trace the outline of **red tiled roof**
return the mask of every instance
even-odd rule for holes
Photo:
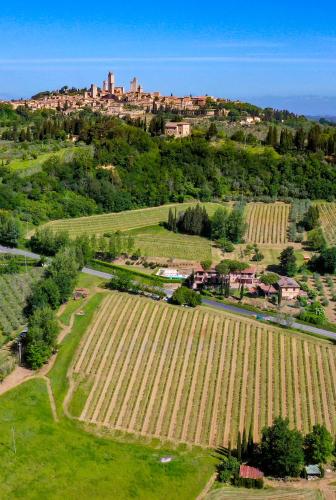
[[[259,283],[258,286],[263,292],[272,294],[277,292],[277,290],[272,286],[266,285],[263,283]]]
[[[239,475],[240,473],[240,477],[244,478],[259,479],[264,477],[264,473],[260,470],[254,467],[249,466],[245,465],[241,465]]]

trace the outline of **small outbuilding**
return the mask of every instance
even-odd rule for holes
[[[240,465],[239,475],[241,478],[248,479],[262,479],[264,476],[264,474],[260,469],[246,465]]]
[[[87,298],[89,294],[89,293],[88,289],[84,288],[76,288],[73,295],[74,300],[78,300],[82,298]]]
[[[316,464],[310,464],[312,465],[305,466],[305,468],[306,476],[308,480],[317,479],[321,477],[321,472],[320,467]]]

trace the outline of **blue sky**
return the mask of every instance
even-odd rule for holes
[[[109,68],[116,73],[117,83],[127,85],[131,77],[137,75],[145,89],[177,94],[210,95],[244,99],[265,105],[286,106],[296,111],[315,114],[336,114],[336,5],[333,1],[316,2],[297,0],[277,2],[263,1],[232,1],[192,2],[188,0],[164,2],[143,1],[113,2],[59,2],[8,2],[0,8],[0,97],[26,97],[40,90],[57,88],[63,85],[88,86],[92,81],[100,84]]]

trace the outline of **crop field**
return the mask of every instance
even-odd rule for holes
[[[149,226],[153,226],[163,222],[167,221],[169,209],[176,209],[177,213],[197,204],[195,202],[167,205],[156,207],[127,211],[116,213],[111,213],[78,218],[57,220],[46,224],[56,230],[65,230],[74,236],[85,233],[91,235],[95,234],[99,235],[109,232],[118,231],[124,231]],[[215,203],[202,203],[206,208],[210,217],[220,205]]]
[[[267,204],[263,203],[251,203],[247,205],[247,226],[246,239],[247,243],[266,244],[273,244],[280,245],[288,243],[288,231],[289,221],[290,205],[278,202],[278,203]]]
[[[221,445],[236,444],[237,434],[252,427],[255,440],[259,440],[261,429],[271,423],[276,415],[288,416],[291,423],[306,432],[317,422],[324,423],[334,434],[336,430],[335,414],[336,396],[336,348],[328,342],[297,334],[292,334],[257,322],[202,307],[195,310],[176,307],[142,298],[111,292],[104,299],[85,335],[75,356],[72,368],[72,376],[75,388],[72,396],[76,401],[76,417],[85,422],[139,435],[209,447]]]
[[[42,269],[34,268],[27,273],[15,274],[8,274],[0,275],[0,346],[12,332],[24,324],[25,320],[23,313],[23,308],[25,307],[27,297],[30,293],[32,284],[41,276]]]
[[[202,237],[175,233],[160,226],[151,226],[132,231],[130,232],[134,238],[134,248],[140,249],[141,255],[151,257],[162,257],[200,261],[209,259],[212,260],[212,248],[210,240]]]
[[[320,220],[323,232],[326,239],[329,244],[336,244],[336,203],[322,202],[318,204],[319,210]]]

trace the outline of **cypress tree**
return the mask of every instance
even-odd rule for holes
[[[241,448],[242,458],[245,459],[247,455],[247,444],[246,431],[244,427],[242,438]]]
[[[268,132],[266,137],[265,142],[267,145],[272,145],[273,133],[273,127],[271,126],[269,126]]]
[[[174,230],[174,217],[172,209],[170,207],[168,215],[168,229],[172,231]]]
[[[273,127],[272,136],[272,146],[275,147],[277,146],[278,142],[278,138],[277,127],[275,126]]]
[[[238,431],[237,444],[237,458],[240,462],[242,458],[242,448],[241,439],[241,435],[240,431]]]
[[[253,431],[252,426],[252,422],[251,422],[249,430],[249,432],[247,444],[247,449],[246,453],[248,459],[249,458],[252,456],[254,450]]]

